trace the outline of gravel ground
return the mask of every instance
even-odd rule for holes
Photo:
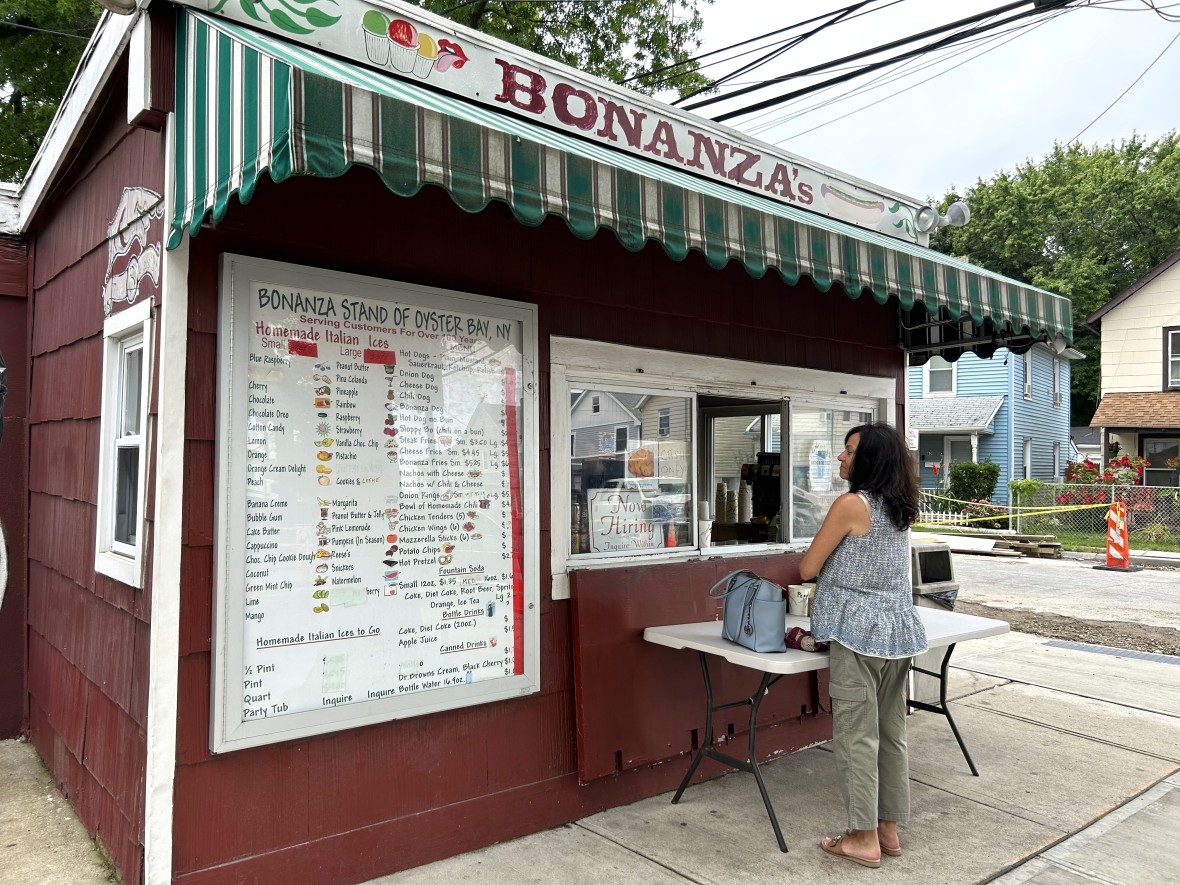
[[[1009,622],[1011,630],[1051,638],[1150,653],[1180,656],[1180,629],[1151,626],[1123,621],[1101,621],[1080,619],[1067,616],[965,602],[960,599],[954,609],[967,614],[1000,619]]]

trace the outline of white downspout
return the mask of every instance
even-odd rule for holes
[[[161,318],[158,324],[159,359],[155,448],[155,512],[146,741],[147,745],[145,784],[144,880],[147,885],[166,885],[172,881],[173,800],[177,740],[180,592],[185,426],[185,380],[187,360],[188,289],[189,242],[187,236],[176,250],[166,251],[162,279]],[[175,123],[171,115],[165,150],[165,226],[173,216]]]

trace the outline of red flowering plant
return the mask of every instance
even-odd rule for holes
[[[1133,485],[1141,485],[1144,468],[1150,466],[1150,462],[1141,457],[1124,455],[1112,459],[1104,466],[1088,458],[1083,461],[1069,464],[1065,472],[1066,483],[1087,485],[1100,484]]]
[[[969,526],[988,529],[1001,529],[1006,527],[1008,516],[1008,510],[1005,506],[991,503],[988,499],[984,498],[968,503],[961,508],[961,512],[968,522]]]

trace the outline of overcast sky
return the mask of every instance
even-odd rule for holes
[[[1180,126],[1180,39],[1147,71],[1149,65],[1180,32],[1180,23],[1165,21],[1142,0],[1078,3],[1068,12],[1046,14],[1006,26],[1036,25],[979,43],[960,55],[963,46],[911,61],[897,80],[897,68],[872,74],[791,104],[726,121],[791,153],[910,196],[939,198],[953,187],[962,189],[1026,159],[1041,159],[1056,141],[1067,142],[1086,129],[1080,140],[1087,145],[1117,142],[1137,132],[1151,140]],[[749,84],[843,56],[1006,4],[1001,0],[875,0],[863,9],[878,10],[823,32],[735,82]],[[851,4],[851,0],[717,0],[705,9],[702,52],[717,49]],[[789,91],[805,81],[795,80],[693,112],[707,117]],[[782,117],[870,85],[879,86],[789,120]],[[716,77],[756,57],[759,53],[706,69]],[[1180,16],[1180,0],[1154,0],[1167,14]],[[1142,74],[1142,79],[1091,127],[1091,122]]]

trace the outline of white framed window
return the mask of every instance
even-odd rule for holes
[[[151,343],[151,301],[144,301],[112,316],[104,323],[103,392],[100,438],[98,499],[97,504],[95,570],[134,587],[143,588],[144,514],[148,452],[148,414]]]
[[[1031,349],[1023,354],[1022,364],[1023,366],[1023,395],[1024,399],[1032,399],[1032,383],[1033,357]]]
[[[940,356],[936,355],[930,357],[924,366],[924,395],[928,397],[939,396],[954,396],[956,387],[956,363],[949,362]]]
[[[660,408],[658,415],[658,436],[662,437],[666,437],[670,435],[670,408]]]
[[[569,569],[604,568],[654,561],[682,561],[703,556],[780,552],[790,545],[805,545],[840,490],[832,459],[843,443],[843,433],[858,423],[896,414],[895,380],[668,352],[553,336],[550,351],[550,434],[554,443],[582,432],[572,457],[552,460],[551,525],[573,529],[551,532],[552,596],[557,599],[569,598]],[[589,436],[600,423],[591,416],[594,395],[625,404],[634,416],[627,455],[596,450]],[[753,486],[747,520],[728,518],[728,500],[743,484]],[[697,519],[711,519],[711,543],[702,550]],[[660,410],[668,410],[668,435],[661,435]]]
[[[1061,360],[1054,357],[1052,365],[1052,383],[1053,405],[1056,407],[1061,406],[1063,399],[1061,384]]]
[[[1028,479],[1032,478],[1032,442],[1031,438],[1025,438],[1023,442],[1023,479]]]
[[[1165,375],[1165,388],[1173,388],[1180,387],[1180,328],[1169,327],[1164,329],[1165,351],[1164,355]]]

